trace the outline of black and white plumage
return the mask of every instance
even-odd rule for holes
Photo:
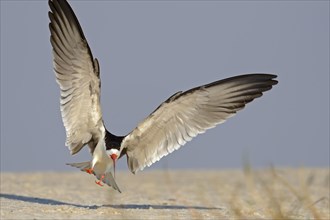
[[[49,15],[50,22],[49,26],[51,34],[50,40],[53,48],[53,63],[57,82],[60,86],[61,94],[60,104],[62,117],[67,137],[66,143],[72,155],[78,153],[83,146],[87,144],[93,157],[92,162],[75,163],[70,165],[83,169],[93,174],[99,179],[111,186],[120,191],[116,183],[111,179],[105,179],[111,175],[111,169],[113,164],[111,159],[106,151],[105,144],[105,138],[108,133],[103,125],[102,114],[100,106],[100,89],[99,66],[97,59],[94,59],[85,37],[77,19],[69,4],[64,0],[49,1],[50,10]]]
[[[269,90],[276,84],[275,75],[265,74],[248,74],[217,81],[212,83],[191,89],[185,92],[179,92],[175,94],[163,103],[150,115],[135,128],[122,142],[121,149],[126,149],[129,169],[134,173],[138,170],[142,170],[144,167],[149,166],[180,147],[197,135],[224,122],[229,118],[235,115],[236,112],[244,108],[246,104],[261,96],[263,92]]]
[[[61,90],[61,110],[63,122],[66,130],[67,139],[66,143],[72,155],[78,152],[84,145],[88,145],[93,156],[92,162],[70,164],[83,170],[91,168],[98,179],[119,190],[115,182],[101,176],[111,174],[111,169],[117,159],[126,154],[129,169],[134,173],[152,164],[182,146],[196,136],[232,117],[248,103],[261,96],[266,91],[270,90],[273,85],[277,84],[276,75],[268,74],[251,74],[236,76],[191,89],[185,92],[177,92],[164,102],[131,132],[125,136],[116,136],[107,131],[103,123],[100,102],[100,89],[99,66],[98,61],[94,58],[80,25],[73,11],[66,0],[49,0],[51,12],[49,11],[51,39],[53,50],[55,75]]]

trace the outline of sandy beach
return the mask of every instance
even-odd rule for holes
[[[1,173],[1,219],[230,219],[234,218],[269,219],[330,219],[329,202],[329,168],[309,169],[305,168],[297,169],[277,169],[247,170],[189,171],[144,171],[134,175],[128,172],[116,172],[116,180],[123,193],[115,191],[107,186],[100,187],[94,183],[94,176],[80,172],[44,172],[22,173]]]

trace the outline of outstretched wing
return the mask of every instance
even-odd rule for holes
[[[77,153],[85,144],[89,143],[91,152],[93,152],[101,129],[103,129],[102,115],[100,105],[100,90],[99,67],[97,60],[94,60],[89,46],[78,21],[73,11],[66,0],[49,0],[50,11],[49,16],[50,22],[49,26],[51,34],[50,40],[53,48],[53,63],[57,82],[60,86],[61,94],[60,104],[62,117],[66,132],[67,137],[66,144],[70,150],[71,154]]]
[[[185,92],[179,92],[175,94],[163,103],[143,121],[123,140],[122,147],[123,151],[126,151],[129,169],[134,173],[138,170],[141,170],[159,160],[170,153],[179,148],[194,137],[219,124],[236,114],[236,112],[244,108],[246,104],[259,97],[266,91],[271,89],[273,85],[277,84],[276,75],[264,74],[248,74],[229,78],[191,89]]]

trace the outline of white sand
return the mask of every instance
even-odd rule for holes
[[[237,218],[285,218],[304,219],[319,218],[330,219],[329,202],[329,169],[281,169],[276,171],[276,175],[270,170],[253,171],[253,173],[236,170],[204,171],[144,171],[134,175],[127,172],[118,172],[116,178],[122,193],[112,190],[107,186],[101,187],[95,184],[92,176],[82,172],[62,173],[51,172],[29,173],[1,173],[1,219],[204,219]]]

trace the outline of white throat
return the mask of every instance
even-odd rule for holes
[[[114,154],[118,156],[119,156],[119,150],[115,149],[111,149],[106,151],[108,155],[110,155]]]

